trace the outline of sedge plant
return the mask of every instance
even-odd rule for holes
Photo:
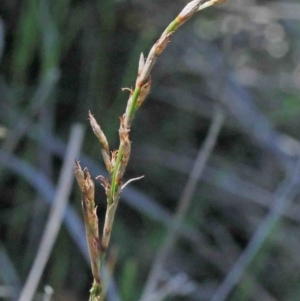
[[[111,151],[106,137],[93,115],[89,111],[89,120],[94,133],[100,142],[104,163],[109,175],[109,180],[102,176],[97,176],[105,190],[107,198],[107,206],[104,225],[101,236],[99,232],[97,212],[97,208],[95,204],[95,186],[87,168],[82,169],[79,162],[75,160],[75,175],[82,194],[82,205],[85,228],[93,278],[93,283],[90,292],[90,301],[99,301],[104,299],[104,289],[103,282],[101,278],[101,270],[109,244],[116,210],[118,205],[121,193],[125,186],[130,182],[139,178],[129,180],[127,183],[123,183],[123,178],[129,159],[131,151],[131,142],[129,136],[133,119],[136,113],[143,103],[150,91],[151,85],[151,71],[161,53],[163,52],[170,40],[171,35],[182,25],[198,11],[216,4],[225,2],[227,0],[195,0],[188,3],[174,20],[168,26],[153,46],[146,59],[142,53],[139,60],[137,76],[134,89],[124,88],[129,91],[129,97],[125,112],[120,118],[119,137],[120,141],[118,150]]]

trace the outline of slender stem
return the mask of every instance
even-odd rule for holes
[[[119,168],[121,162],[122,156],[122,150],[121,143],[120,143],[117,157],[113,171],[111,183],[112,187],[111,188],[111,195],[108,201],[109,205],[110,204],[114,201],[114,195],[120,183],[116,183],[116,178],[117,172]],[[137,86],[134,91],[133,95],[132,96],[131,103],[127,120],[129,120],[129,121],[133,119],[136,108],[136,104],[140,94],[141,90],[141,88]]]
[[[130,107],[129,112],[128,120],[132,120],[134,116],[134,114],[136,110],[136,104],[141,91],[141,87],[137,86],[134,91],[133,95],[132,96],[132,102]]]
[[[173,22],[171,22],[151,49],[145,62],[143,54],[141,54],[139,62],[137,78],[134,91],[130,90],[131,91],[126,110],[124,115],[119,119],[121,120],[119,132],[120,140],[118,151],[113,153],[111,158],[105,135],[90,113],[91,125],[102,146],[104,160],[110,175],[110,181],[99,175],[107,195],[107,207],[103,232],[102,239],[98,242],[99,237],[93,233],[87,232],[87,236],[89,244],[93,274],[95,282],[90,292],[90,301],[101,300],[97,297],[103,297],[103,293],[101,289],[101,282],[95,272],[100,264],[105,258],[106,251],[108,247],[116,210],[121,192],[122,179],[130,156],[131,146],[130,147],[129,133],[132,121],[137,110],[141,105],[150,91],[151,85],[151,78],[150,73],[157,59],[166,47],[169,41],[171,34],[175,31],[197,11],[204,0],[193,0],[187,4]],[[84,176],[79,164],[77,162],[77,179],[79,186],[83,186],[84,182],[87,187]],[[97,229],[95,220],[96,210],[92,210],[87,218],[89,225],[95,226],[93,230]],[[86,195],[87,201],[91,202],[91,197],[87,197],[88,189],[82,190]],[[100,248],[96,250],[95,243],[98,243]],[[95,262],[96,254],[99,261]]]
[[[122,156],[122,150],[121,143],[118,150],[118,153],[117,157],[113,171],[111,183],[111,194],[108,198],[108,204],[112,204],[114,200],[114,195],[116,191],[119,184],[120,183],[116,183],[116,178],[117,172],[121,162]]]
[[[177,31],[177,28],[181,25],[182,21],[180,21],[177,17],[175,20],[170,23],[166,30],[167,34],[168,34],[175,31],[176,29]]]

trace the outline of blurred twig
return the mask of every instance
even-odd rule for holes
[[[242,205],[246,201],[250,201],[263,207],[267,208],[272,206],[272,193],[256,184],[246,181],[239,177],[239,175],[232,171],[226,169],[228,164],[228,162],[217,161],[219,169],[209,165],[207,165],[203,174],[203,180],[215,186],[222,191],[223,190],[230,194],[243,199]],[[137,157],[143,155],[143,159],[148,159],[155,163],[177,172],[185,174],[188,174],[194,162],[189,158],[169,151],[158,149],[148,144],[136,150],[135,156]],[[298,223],[300,222],[300,206],[294,202],[283,214],[284,217]],[[220,177],[220,171],[227,177]],[[215,165],[213,160],[212,163]]]
[[[59,74],[57,69],[51,69],[42,77],[40,83],[35,92],[27,107],[24,112],[20,113],[19,117],[14,111],[14,118],[12,118],[13,122],[11,126],[11,129],[4,142],[1,148],[6,151],[8,155],[13,152],[20,141],[20,139],[26,135],[30,129],[33,123],[33,115],[37,113],[39,109],[43,106],[48,99],[54,88],[59,78]],[[0,178],[2,168],[0,164]]]
[[[11,299],[15,301],[17,297],[21,288],[21,284],[17,271],[14,266],[5,248],[0,241],[0,257],[1,277],[6,286],[4,287],[3,288],[3,295],[0,294],[0,298],[5,297],[4,294],[10,294]]]
[[[83,127],[80,125],[74,125],[71,131],[70,139],[61,172],[55,197],[53,206],[45,228],[44,235],[41,241],[35,260],[19,299],[19,301],[31,301],[38,285],[46,264],[59,231],[65,210],[73,179],[72,175],[74,158],[78,155],[83,139]]]
[[[287,175],[285,179],[278,188],[274,195],[274,199],[272,208],[258,228],[254,235],[252,237],[248,245],[237,261],[227,275],[224,280],[213,295],[210,301],[225,301],[230,293],[234,288],[236,284],[237,284],[247,268],[254,258],[272,231],[284,212],[288,207],[299,190],[300,174],[300,158],[298,158],[296,165],[292,173]]]
[[[46,285],[44,289],[44,295],[42,301],[51,301],[52,296],[54,291],[53,291],[52,287],[51,287],[48,285]]]
[[[181,295],[179,296],[189,295],[194,292],[196,287],[195,286],[188,278],[185,274],[178,274],[178,275],[171,277],[169,277],[161,287],[154,292],[147,294],[147,296],[142,300],[146,301],[163,300],[167,297]]]
[[[2,55],[4,51],[5,43],[5,28],[3,20],[0,17],[0,60],[1,62]]]
[[[171,223],[169,230],[163,245],[159,251],[152,266],[141,301],[148,297],[146,296],[155,290],[163,267],[163,265],[178,236],[179,229],[183,221],[184,216],[188,208],[197,185],[197,183],[203,172],[206,163],[213,149],[215,144],[224,120],[224,115],[220,108],[217,108],[214,115],[212,123],[207,136],[202,147],[201,147],[199,151],[188,180],[185,186],[182,194],[180,198],[174,219]]]
[[[41,32],[42,40],[40,52],[41,59],[39,75],[42,78],[46,78],[49,73],[51,74],[51,70],[59,70],[59,65],[60,45],[58,29],[51,15],[48,1],[41,0],[39,4],[39,10],[37,23],[39,26]],[[28,255],[24,258],[29,258],[30,264],[33,258],[30,256],[34,254],[35,243],[33,242],[39,241],[44,225],[46,209],[40,199],[42,195],[37,195],[33,207],[31,218],[31,228],[29,231],[29,235],[26,252]],[[40,101],[38,113],[38,120],[42,129],[51,132],[54,128],[55,117],[54,114],[55,109],[54,89],[55,85],[54,84],[51,90],[45,93],[44,97],[48,101]],[[42,145],[39,145],[37,152],[37,163],[50,179],[53,170],[51,153]]]
[[[48,178],[40,171],[36,169],[26,162],[22,160],[11,154],[6,153],[0,149],[0,161],[3,166],[8,169],[15,173],[19,176],[25,179],[31,186],[35,188],[37,192],[43,196],[42,200],[52,205],[55,194],[55,190],[53,186],[50,182]],[[76,212],[72,206],[68,205],[65,215],[65,220],[66,226],[72,238],[83,255],[88,262],[88,254],[84,237],[84,229],[81,220]],[[63,156],[63,152],[61,155]]]

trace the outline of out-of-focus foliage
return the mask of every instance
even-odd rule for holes
[[[224,4],[200,12],[176,33],[153,70],[151,94],[137,115],[131,133],[132,153],[126,177],[145,175],[145,179],[130,185],[124,192],[114,226],[111,249],[116,256],[114,279],[117,292],[123,301],[138,300],[157,251],[162,242],[199,148],[208,130],[215,104],[220,103],[226,117],[217,145],[206,167],[185,220],[186,229],[164,265],[170,277],[184,272],[197,289],[184,297],[171,297],[167,300],[208,300],[228,273],[272,207],[275,192],[292,168],[299,153],[300,75],[300,1],[281,1],[229,0]],[[128,96],[121,88],[133,86],[140,52],[146,53],[162,31],[188,1],[178,0],[93,0],[89,1],[69,0],[2,0],[0,4],[0,167],[0,299],[6,299],[6,287],[20,288],[25,281],[36,253],[53,198],[65,148],[72,124],[79,122],[88,125],[87,113],[90,109],[101,125],[112,147],[117,148],[119,116],[124,112]],[[298,301],[300,297],[299,238],[300,208],[296,197],[254,258],[228,299],[233,301],[268,300]],[[76,231],[81,228],[80,193],[74,188],[64,223],[40,285],[40,293],[46,284],[54,288],[54,300],[77,300],[87,298],[91,280],[84,233]],[[104,172],[97,140],[88,127],[82,150],[81,165],[88,166],[94,177]],[[98,184],[97,197],[99,219],[102,226],[105,209],[104,193]]]

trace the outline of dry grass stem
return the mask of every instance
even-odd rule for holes
[[[104,133],[94,117],[89,111],[90,123],[94,132],[100,143],[104,162],[110,177],[110,181],[102,176],[98,176],[107,196],[107,207],[102,237],[100,241],[96,223],[98,224],[94,199],[94,185],[87,170],[84,173],[77,160],[75,164],[75,173],[78,184],[83,194],[83,211],[87,238],[90,254],[94,283],[91,292],[90,300],[101,300],[102,289],[100,278],[100,270],[101,264],[104,259],[110,240],[114,218],[122,190],[130,181],[123,185],[123,177],[130,157],[131,149],[131,144],[129,136],[132,122],[136,112],[144,102],[151,89],[151,71],[157,59],[167,46],[171,36],[174,32],[200,9],[203,4],[204,0],[195,0],[188,3],[176,18],[171,22],[151,49],[146,59],[143,54],[140,55],[137,76],[134,89],[123,88],[129,91],[129,97],[124,115],[120,117],[120,121],[119,134],[120,142],[118,150],[110,152],[108,143]],[[211,6],[221,1],[209,1]]]
[[[72,170],[74,157],[78,156],[82,144],[84,131],[82,125],[75,125],[72,129],[68,146],[64,159],[64,161],[59,180],[52,208],[47,221],[42,239],[34,262],[18,301],[31,301],[35,293],[50,255],[61,225],[67,204],[69,194],[71,190],[73,178],[72,176]]]

